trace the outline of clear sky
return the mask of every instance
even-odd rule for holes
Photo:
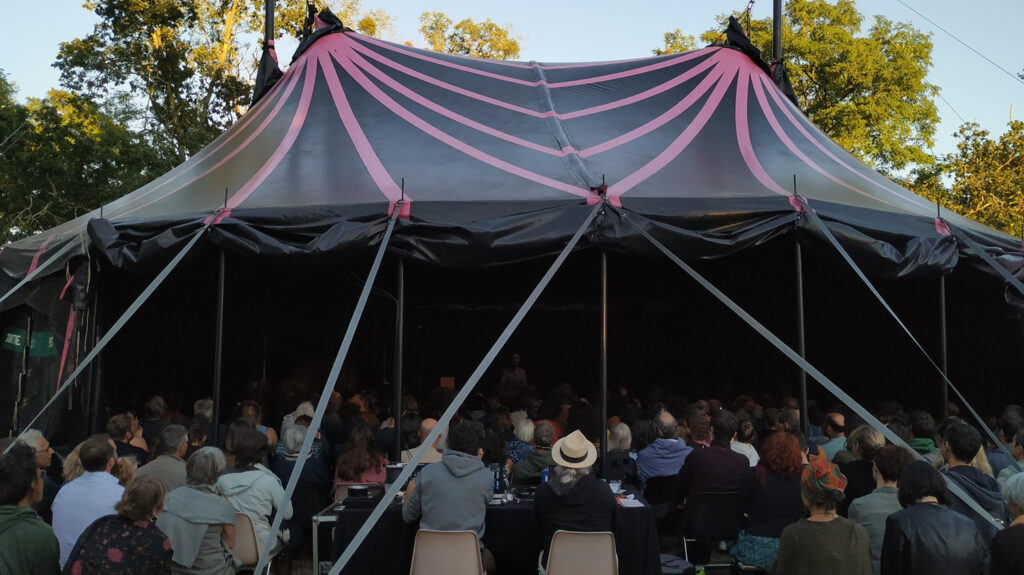
[[[606,0],[554,1],[434,0],[430,2],[363,0],[363,9],[383,8],[398,18],[395,40],[423,44],[418,29],[418,15],[425,10],[442,11],[455,20],[470,17],[478,20],[488,18],[510,27],[522,38],[522,60],[559,61],[583,61],[643,57],[662,42],[662,33],[677,28],[696,36],[714,25],[714,15],[744,8],[747,0],[634,0],[630,3]],[[952,134],[963,120],[977,122],[996,135],[1005,131],[1012,104],[1017,118],[1024,118],[1024,86],[988,63],[895,0],[857,0],[857,6],[868,19],[875,14],[912,23],[917,29],[933,33],[933,66],[928,80],[940,87],[943,99],[937,101],[941,118],[934,153],[948,153],[956,147]],[[43,4],[22,0],[4,2],[4,18],[0,26],[0,66],[19,87],[19,97],[39,97],[58,84],[58,75],[52,66],[60,42],[89,34],[96,17],[81,6],[81,0],[51,0]],[[1024,0],[903,0],[935,22],[1013,73],[1024,71],[1024,54],[1013,31],[1024,19]],[[771,0],[758,0],[753,7],[754,18],[771,16]],[[283,63],[289,60],[294,44],[279,46]]]

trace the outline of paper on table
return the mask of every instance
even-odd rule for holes
[[[641,501],[636,499],[630,498],[619,498],[618,502],[622,507],[627,508],[643,507],[644,505]]]

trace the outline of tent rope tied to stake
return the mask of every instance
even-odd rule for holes
[[[448,407],[430,433],[423,441],[422,445],[431,445],[448,425],[455,414],[502,349],[576,245],[593,222],[599,211],[603,211],[607,203],[603,201],[594,206],[580,226],[527,298]],[[411,459],[385,493],[370,515],[350,542],[330,571],[330,575],[338,575],[382,516],[385,510],[414,471],[427,450],[416,450]]]
[[[788,358],[812,377],[873,427],[881,432],[891,442],[907,449],[919,459],[924,458],[867,410],[777,336],[655,238],[642,226],[628,217],[626,213],[612,206],[612,208],[619,217],[636,228],[641,235],[699,284]],[[996,520],[957,484],[944,475],[948,489],[968,506],[986,520],[1000,529],[1004,527],[1001,522]]]
[[[813,209],[809,205],[806,199],[798,196],[800,201],[809,220],[815,225],[838,252],[873,295],[907,335],[913,343],[940,375],[944,381],[955,393],[996,446],[1009,457],[1013,466],[1018,472],[1022,471],[1021,467],[1004,444],[997,437],[970,403],[926,350],[876,288],[835,237]]]

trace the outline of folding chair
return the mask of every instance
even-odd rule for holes
[[[581,573],[589,575],[618,575],[618,563],[614,535],[610,532],[578,532],[559,530],[554,533],[548,554],[546,569],[547,575],[571,575]]]
[[[417,531],[414,545],[410,575],[480,575],[484,573],[477,534],[472,531],[438,531],[421,529]]]
[[[686,500],[684,514],[683,539],[684,556],[688,562],[696,563],[690,559],[688,542],[702,541],[712,543],[736,540],[742,527],[742,513],[739,492],[706,492],[693,495]],[[731,563],[709,564],[704,567],[730,567]]]
[[[238,512],[235,516],[235,538],[234,545],[231,549],[232,553],[241,564],[235,571],[254,571],[259,559],[259,553],[256,534],[251,520],[247,514]],[[269,574],[272,561],[277,553],[272,553],[268,558],[265,573]]]

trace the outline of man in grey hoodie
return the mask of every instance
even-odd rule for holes
[[[483,547],[482,538],[484,534],[486,507],[492,495],[492,475],[482,462],[483,450],[481,446],[485,436],[484,428],[479,422],[467,421],[453,427],[448,436],[448,448],[444,451],[440,463],[425,465],[417,480],[409,482],[402,512],[404,521],[410,523],[420,519],[420,529],[449,531],[468,530],[476,532],[480,544],[483,566],[486,571],[495,571],[494,556]]]

